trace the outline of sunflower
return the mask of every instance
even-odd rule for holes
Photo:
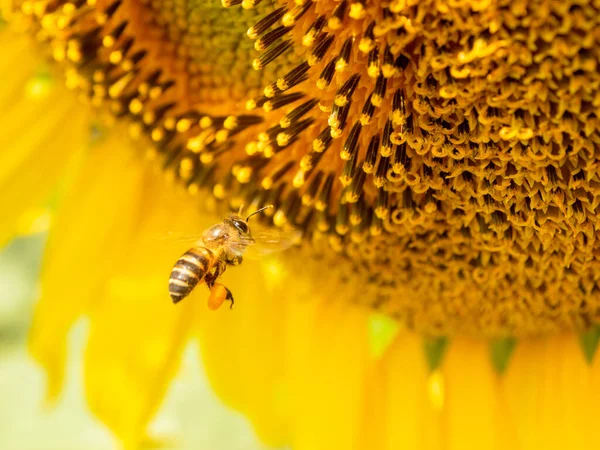
[[[56,205],[30,343],[31,352],[47,373],[49,399],[58,397],[63,381],[66,336],[75,319],[88,315],[91,325],[84,366],[88,406],[129,449],[147,441],[147,427],[174,376],[186,342],[197,338],[214,389],[223,401],[250,418],[259,437],[268,444],[298,449],[495,448],[596,448],[600,441],[591,413],[600,392],[600,369],[594,355],[599,338],[598,173],[600,86],[600,4],[594,0],[454,0],[333,1],[187,0],[25,0],[5,9],[13,31],[2,32],[3,71],[10,89],[0,92],[2,148],[0,171],[3,240],[26,227],[51,197]],[[180,305],[171,305],[166,286],[171,266],[186,248],[169,233],[199,233],[229,210],[256,209],[273,204],[259,220],[273,231],[300,233],[301,243],[289,251],[229,270],[223,279],[238,299],[233,310],[207,311],[206,291],[200,288]]]

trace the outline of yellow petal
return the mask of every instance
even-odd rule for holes
[[[269,294],[263,280],[264,272],[260,270],[260,263],[248,261],[238,268],[230,268],[223,278],[237,300],[232,310],[225,305],[218,311],[210,311],[206,305],[208,292],[204,286],[199,286],[190,300],[198,303],[198,315],[200,344],[205,368],[214,390],[225,403],[248,416],[252,422],[259,437],[272,446],[282,446],[289,440],[286,411],[289,393],[288,388],[284,383],[285,323],[282,319],[286,306],[276,295]]]
[[[69,164],[83,148],[85,140],[89,135],[88,128],[88,119],[85,113],[75,114],[76,106],[71,96],[62,101],[53,96],[54,104],[43,102],[34,104],[25,101],[16,107],[9,110],[10,116],[8,127],[13,121],[23,124],[29,124],[28,129],[21,132],[7,135],[0,138],[1,146],[9,150],[0,155],[0,208],[6,216],[0,225],[0,246],[13,235],[21,217],[31,208],[39,205],[46,200]],[[0,132],[4,132],[4,124],[0,124]],[[59,126],[68,122],[69,126]],[[35,126],[31,125],[35,119]]]
[[[296,449],[343,448],[355,448],[362,416],[360,406],[364,395],[366,363],[369,358],[368,331],[368,313],[364,310],[347,307],[334,301],[316,296],[302,269],[294,270],[280,258],[260,262],[246,261],[240,266],[229,270],[223,278],[237,300],[232,311],[225,308],[213,313],[204,307],[199,310],[199,333],[205,367],[214,389],[227,404],[245,413],[251,420],[259,437],[270,445],[279,446],[292,442]],[[204,304],[207,293],[201,291],[197,298]],[[345,375],[340,376],[338,370],[342,366]]]
[[[444,404],[442,414],[443,441],[447,448],[460,450],[485,448],[494,449],[511,448],[511,427],[506,423],[507,417],[501,414],[501,399],[499,395],[499,378],[491,363],[488,343],[484,340],[458,339],[450,341],[441,372],[444,378]]]
[[[92,412],[114,432],[127,448],[135,448],[146,436],[146,426],[156,412],[178,368],[180,357],[185,345],[192,314],[193,302],[187,302],[176,307],[170,302],[164,288],[165,284],[147,283],[143,279],[131,278],[113,284],[103,301],[93,313],[88,344],[85,356],[85,384],[87,401]]]
[[[156,412],[178,368],[180,358],[186,344],[195,306],[193,301],[186,301],[174,306],[168,294],[168,279],[169,269],[179,255],[178,246],[161,240],[161,235],[169,230],[185,228],[190,231],[191,219],[197,217],[189,200],[178,204],[178,195],[153,176],[149,176],[143,181],[138,181],[143,187],[144,195],[134,207],[138,212],[122,211],[125,216],[133,215],[141,219],[134,227],[134,234],[120,244],[123,250],[115,259],[109,260],[111,277],[100,290],[100,302],[89,311],[91,326],[85,361],[85,381],[87,400],[93,413],[112,430],[127,448],[135,448],[146,439],[146,426]]]
[[[40,62],[34,47],[31,44],[31,39],[22,33],[18,33],[14,32],[10,29],[2,29],[0,33],[0,68],[2,75],[3,85],[0,91],[0,106],[4,112],[7,107],[19,101],[24,94],[24,89],[30,77],[34,75],[36,69],[40,68]],[[20,62],[15,65],[15,61]]]
[[[42,297],[36,306],[30,339],[30,350],[35,359],[45,368],[48,378],[48,399],[54,399],[58,394],[62,385],[65,357],[65,337],[74,321],[80,316],[99,298],[101,285],[114,270],[115,260],[131,237],[138,217],[135,213],[143,187],[141,166],[128,150],[119,144],[119,139],[109,139],[92,149],[57,214],[57,220],[51,233],[42,271]]]
[[[368,312],[360,308],[350,307],[332,298],[325,299],[317,298],[291,302],[286,318],[288,371],[290,396],[290,408],[294,412],[292,441],[294,448],[303,449],[357,448],[358,442],[367,363],[370,359],[368,340]]]
[[[413,449],[433,449],[438,448],[440,441],[440,413],[434,409],[428,395],[428,378],[429,374],[423,350],[423,341],[417,334],[405,332],[396,337],[395,341],[379,364],[379,382],[383,384],[385,391],[385,401],[382,428],[378,431],[383,437],[384,444],[381,448],[392,450],[400,448]]]
[[[595,414],[600,396],[600,361],[596,357],[593,365],[588,365],[583,356],[577,336],[570,334],[565,335],[519,342],[502,383],[501,395],[505,406],[503,413],[510,418],[515,431],[514,436],[515,448],[543,448],[547,449],[584,448],[600,448],[600,435]]]

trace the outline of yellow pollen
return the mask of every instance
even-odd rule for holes
[[[394,66],[390,64],[384,64],[381,69],[382,75],[386,78],[390,78],[394,76],[396,72],[396,70]]]
[[[305,183],[305,173],[307,173],[303,170],[300,170],[294,175],[292,183],[295,188],[299,188],[303,186]]]
[[[99,14],[96,18],[96,22],[100,25],[104,25],[106,24],[108,20],[108,16],[105,14]]]
[[[276,83],[277,87],[282,91],[289,89],[289,85],[287,83],[284,78],[279,78]],[[267,95],[266,92],[265,95]]]
[[[120,50],[116,50],[112,52],[111,52],[109,56],[109,60],[111,63],[116,65],[122,61],[123,55],[121,51]]]
[[[314,141],[313,139],[312,147],[315,152],[319,152],[320,153],[324,151],[325,147],[324,143],[320,140],[319,139],[315,139]]]
[[[21,6],[21,10],[25,15],[29,16],[33,14],[33,6],[32,1],[28,0],[27,0],[23,2]]]
[[[341,137],[343,130],[339,128],[335,127],[332,127],[331,130],[330,134],[333,139],[337,139],[340,137]]]
[[[404,117],[400,111],[394,111],[392,114],[392,122],[395,127],[403,125],[406,122],[406,118]]]
[[[291,137],[289,134],[285,133],[279,133],[276,138],[276,141],[279,146],[284,146],[288,144]]]
[[[198,153],[205,147],[202,138],[198,136],[195,137],[191,138],[190,138],[187,143],[186,148],[195,153]]]
[[[349,17],[350,17],[357,20],[364,18],[366,14],[366,12],[363,6],[360,2],[355,2],[350,6]]]
[[[316,83],[317,88],[322,90],[326,88],[328,84],[327,85],[327,80],[320,78],[319,78]]]
[[[71,22],[71,18],[67,17],[59,17],[56,23],[58,29],[62,30],[69,26]]]
[[[162,140],[164,137],[164,132],[163,130],[159,128],[156,128],[152,130],[151,134],[151,138],[154,142],[158,142]]]
[[[349,186],[352,180],[353,179],[347,176],[343,175],[339,177],[339,179],[342,185],[345,187]]]
[[[219,143],[225,142],[229,136],[229,132],[226,130],[219,130],[215,135],[215,141]]]
[[[344,59],[343,58],[339,58],[336,62],[335,66],[335,70],[338,72],[342,72],[346,70],[348,66],[348,62]]]
[[[291,27],[295,22],[295,18],[292,12],[288,12],[282,17],[281,21],[283,25],[287,27]]]
[[[379,67],[375,64],[372,64],[371,66],[370,64],[367,70],[367,73],[370,78],[376,78],[380,75],[380,71]]]
[[[123,71],[130,71],[134,68],[134,64],[132,60],[126,59],[121,63],[121,67]]]
[[[66,57],[66,53],[64,47],[55,47],[52,54],[53,58],[58,62],[60,62],[64,61]]]
[[[205,116],[201,118],[199,122],[199,126],[203,129],[205,129],[211,127],[213,123],[212,118],[207,116]]]
[[[338,95],[334,98],[334,102],[337,106],[341,107],[345,106],[348,102],[348,98],[344,95]]]
[[[183,158],[180,162],[180,172],[182,172],[189,173],[194,167],[194,163],[192,159],[187,157]]]
[[[264,148],[263,153],[266,158],[271,158],[275,153],[275,151],[272,145],[268,145]]]
[[[102,43],[105,48],[109,48],[113,47],[116,41],[115,40],[112,36],[108,35],[107,35],[103,37],[102,42]]]
[[[380,236],[382,232],[382,230],[380,226],[376,224],[374,224],[370,226],[368,231],[370,236],[375,237]]]
[[[251,142],[248,142],[245,147],[246,154],[250,156],[256,154],[258,151],[258,147],[256,142]]]
[[[271,177],[264,177],[261,183],[261,187],[266,190],[267,190],[271,189],[274,183]]]
[[[226,192],[224,187],[220,184],[216,184],[213,189],[213,193],[217,199],[223,199],[225,196]]]
[[[214,156],[212,153],[206,152],[200,154],[200,159],[201,163],[205,165],[210,163],[214,160]]]
[[[250,167],[244,167],[240,168],[235,176],[238,181],[243,184],[248,183],[251,179],[253,172],[252,168]]]
[[[328,21],[328,27],[332,30],[336,30],[340,29],[342,25],[342,21],[337,17],[330,17]]]
[[[179,120],[178,120],[176,124],[176,130],[181,133],[185,132],[189,130],[192,124],[192,120],[191,120],[187,118],[183,118]]]
[[[225,120],[223,125],[225,129],[230,130],[234,130],[238,125],[238,119],[234,116],[230,116],[225,119]]]
[[[383,98],[380,96],[376,94],[371,96],[371,104],[376,107],[381,107],[381,106],[383,102]]]
[[[383,145],[382,145],[380,149],[380,153],[382,157],[387,157],[391,156],[393,148],[391,146]]]
[[[303,156],[300,161],[300,168],[304,171],[308,171],[314,167],[314,165],[311,157],[310,154],[306,154],[308,155]]]
[[[68,59],[76,63],[80,62],[82,58],[82,54],[79,49],[75,46],[68,46],[67,49],[66,55]]]
[[[169,117],[164,120],[163,125],[166,130],[172,131],[175,129],[176,123],[176,119],[173,117]]]
[[[375,48],[375,43],[372,39],[362,38],[359,43],[359,47],[358,47],[361,52],[366,54],[368,53]]]
[[[100,70],[96,70],[93,74],[93,81],[96,83],[101,83],[105,81],[106,76],[104,72]]]
[[[340,152],[340,158],[345,161],[351,160],[350,159],[352,155],[345,149]]]
[[[309,48],[313,46],[315,39],[314,35],[312,34],[307,34],[303,36],[302,41],[302,45]]]
[[[135,115],[139,114],[142,110],[143,108],[143,104],[138,98],[134,98],[130,103],[129,105],[129,109],[131,113]]]
[[[149,125],[150,125],[155,122],[156,118],[155,113],[152,111],[147,111],[143,113],[142,120],[144,124]]]
[[[282,210],[278,210],[275,214],[273,218],[273,220],[274,224],[278,227],[282,227],[287,223],[287,219],[284,212]]]
[[[158,86],[157,86],[150,88],[148,95],[151,99],[155,99],[159,98],[162,93],[162,88]]]
[[[341,235],[344,235],[348,233],[349,229],[350,228],[346,225],[340,224],[336,224],[335,228],[337,233]],[[341,248],[340,249],[341,251]]]
[[[286,117],[285,117],[280,120],[279,124],[283,129],[287,128],[291,125],[291,121]]]

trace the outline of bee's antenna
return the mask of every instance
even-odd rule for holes
[[[273,208],[273,205],[268,205],[256,211],[249,215],[246,219],[247,222],[248,220],[248,219],[254,215],[255,215],[267,209],[272,208]]]
[[[242,204],[239,209],[238,214],[239,215],[241,215],[244,205]]]

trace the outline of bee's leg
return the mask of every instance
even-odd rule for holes
[[[231,292],[227,287],[223,285],[227,293],[226,296],[225,300],[229,300],[231,302],[230,307],[231,310],[233,308],[234,300],[233,296]]]
[[[216,277],[214,273],[206,273],[204,277],[204,281],[210,290],[213,286],[216,280]]]
[[[212,288],[217,279],[222,275],[226,268],[226,264],[218,263],[215,267],[213,272],[211,273],[207,273],[204,278],[205,281],[210,290],[210,288]]]
[[[243,260],[243,257],[240,255],[236,256],[235,256],[227,260],[227,264],[230,265],[235,266],[241,264]]]

